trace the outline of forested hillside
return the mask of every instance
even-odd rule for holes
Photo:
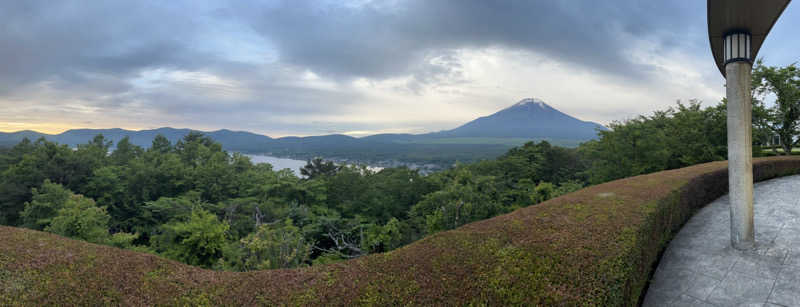
[[[612,130],[600,132],[600,138],[573,149],[555,147],[546,142],[532,143],[513,149],[496,159],[458,165],[451,169],[425,176],[406,168],[387,168],[377,172],[358,166],[342,166],[316,158],[301,170],[305,177],[297,177],[289,170],[273,170],[269,164],[253,164],[245,155],[229,153],[207,136],[192,132],[174,144],[159,135],[147,150],[122,139],[108,155],[112,144],[101,135],[75,149],[41,139],[23,141],[0,154],[0,222],[5,225],[22,226],[94,242],[154,253],[190,264],[210,268],[241,271],[261,269],[294,267],[358,257],[365,254],[391,250],[430,234],[528,206],[590,185],[625,177],[725,158],[724,105],[702,109],[697,102],[611,125]]]

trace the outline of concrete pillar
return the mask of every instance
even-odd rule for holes
[[[752,149],[752,111],[750,91],[751,85],[751,73],[752,65],[745,61],[730,62],[725,66],[727,83],[726,87],[727,103],[727,120],[729,175],[731,230],[731,238],[732,246],[737,249],[749,249],[754,247],[753,194]]]

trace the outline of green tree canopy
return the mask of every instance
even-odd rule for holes
[[[209,268],[213,266],[221,256],[227,239],[228,224],[219,220],[217,216],[203,209],[194,209],[188,219],[184,221],[175,221],[165,224],[161,228],[161,233],[155,237],[157,251],[170,258],[190,264]]]
[[[44,229],[46,231],[73,238],[80,239],[95,243],[106,243],[109,238],[108,225],[110,217],[106,211],[105,207],[98,207],[93,200],[79,195],[71,195],[62,208],[58,209],[57,214],[52,220],[49,226]]]
[[[110,158],[113,164],[118,165],[126,165],[132,160],[142,155],[143,151],[142,148],[131,143],[129,138],[130,137],[126,136],[119,141],[114,151],[111,153]]]
[[[487,218],[503,212],[503,208],[497,203],[496,191],[492,182],[494,178],[489,176],[476,176],[468,170],[462,169],[457,171],[456,177],[441,190],[428,194],[417,204],[411,210],[411,215],[419,219],[419,223],[424,223],[424,228],[427,233],[432,233],[455,228],[467,223]]]
[[[74,194],[70,191],[59,184],[53,183],[47,178],[40,188],[33,188],[32,191],[33,196],[31,201],[25,203],[25,208],[21,213],[23,226],[33,229],[42,230],[51,224],[52,219],[55,217],[60,209],[64,208],[67,202]]]
[[[767,123],[774,133],[779,136],[781,145],[786,155],[790,154],[792,149],[797,143],[795,136],[799,135],[798,126],[800,119],[800,71],[794,64],[784,67],[764,66],[762,60],[758,60],[753,71],[753,87],[754,97],[762,97],[768,94],[774,94],[776,97],[775,106],[769,110]]]
[[[297,267],[309,260],[312,244],[314,242],[308,242],[299,228],[294,225],[292,219],[286,219],[275,223],[261,225],[256,232],[250,234],[240,241],[244,249],[244,271],[255,270],[286,268]]]
[[[321,158],[318,157],[313,159],[308,160],[306,165],[300,169],[301,174],[309,179],[313,179],[320,176],[327,176],[335,174],[340,168],[332,161],[325,161]]]
[[[622,122],[612,122],[609,126],[610,130],[599,132],[599,139],[582,144],[579,150],[591,164],[587,171],[589,183],[598,183],[658,171],[677,168],[699,163],[726,159],[727,153],[726,108],[722,105],[703,109],[699,101],[693,100],[688,104],[678,103],[676,108],[671,107],[664,111],[656,111],[650,116],[641,116]]]

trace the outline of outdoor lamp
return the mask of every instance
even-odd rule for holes
[[[755,58],[768,33],[791,0],[707,0],[707,7],[708,29],[711,49],[717,66],[721,73],[725,76],[725,65],[732,59],[749,59],[751,63]],[[741,34],[745,34],[745,45],[741,45]]]

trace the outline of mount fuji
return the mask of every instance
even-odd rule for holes
[[[439,137],[476,137],[509,138],[552,139],[576,140],[581,141],[596,138],[598,130],[607,130],[602,125],[592,122],[579,120],[552,107],[541,100],[534,98],[526,98],[511,106],[488,116],[478,118],[454,129],[433,133]]]

